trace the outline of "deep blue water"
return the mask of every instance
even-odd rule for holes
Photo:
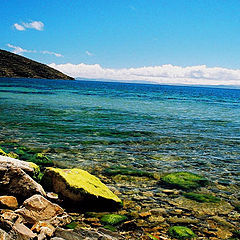
[[[224,180],[239,185],[240,174],[240,90],[232,89],[138,84],[110,83],[87,81],[75,81],[24,79],[7,79],[1,78],[0,83],[0,140],[14,139],[19,140],[21,144],[49,150],[49,156],[57,161],[79,166],[102,164],[128,166],[163,172],[181,170],[187,170],[206,175],[212,179],[220,181]]]

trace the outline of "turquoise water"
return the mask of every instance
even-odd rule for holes
[[[45,149],[50,157],[60,163],[81,167],[98,165],[121,166],[129,166],[156,172],[164,172],[180,170],[187,170],[205,175],[219,182],[239,184],[240,174],[240,90],[228,89],[167,86],[140,84],[106,83],[102,82],[86,81],[41,80],[33,79],[2,79],[0,81],[0,140],[18,140],[24,145]]]

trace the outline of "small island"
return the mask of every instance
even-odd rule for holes
[[[40,63],[19,55],[3,50],[0,49],[0,77],[13,78],[30,78],[51,79],[52,79],[74,80],[75,79],[71,77],[64,74],[59,71],[52,68],[44,64]]]

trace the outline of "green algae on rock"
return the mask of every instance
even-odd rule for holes
[[[96,202],[108,201],[110,205],[121,205],[121,200],[104,184],[96,177],[92,175],[86,171],[77,168],[69,169],[63,169],[48,167],[45,171],[44,175],[42,179],[42,184],[47,188],[45,189],[50,189],[62,195],[65,199],[76,203],[79,202],[86,202],[86,201],[90,204],[91,201],[95,202],[95,206],[98,207]]]
[[[182,226],[174,226],[170,228],[169,231],[170,236],[178,239],[190,239],[196,236],[192,230],[186,227]]]
[[[7,155],[0,147],[0,155],[2,156],[6,156]]]
[[[16,153],[12,152],[7,153],[2,149],[0,147],[0,155],[3,156],[8,156],[9,157],[18,159],[19,157]]]
[[[19,158],[18,154],[14,153],[15,152],[11,152],[7,154],[7,156],[13,158],[18,159]]]
[[[216,203],[220,202],[220,198],[214,196],[210,194],[204,194],[196,193],[188,192],[190,193],[185,193],[183,194],[186,198],[194,200],[198,202],[209,202]]]
[[[169,187],[173,187],[182,189],[187,190],[195,189],[202,186],[206,186],[208,182],[208,180],[202,176],[188,172],[174,172],[176,173],[171,173],[166,175],[161,178],[161,183]]]
[[[102,218],[100,219],[102,223],[109,225],[116,225],[121,223],[127,220],[128,219],[127,216],[123,215],[115,214],[107,214],[106,215],[102,216]]]
[[[71,229],[75,229],[78,225],[78,223],[77,223],[73,221],[73,222],[70,223],[65,226],[67,228]]]
[[[46,156],[42,153],[36,153],[36,155],[35,153],[31,159],[31,161],[39,165],[47,167],[52,166],[54,165],[52,160],[51,160]]]

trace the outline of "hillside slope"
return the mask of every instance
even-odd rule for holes
[[[0,49],[0,77],[24,78],[35,78],[52,79],[56,79],[73,80],[74,78],[68,76],[44,64],[42,64],[24,57],[7,51],[3,50]]]

